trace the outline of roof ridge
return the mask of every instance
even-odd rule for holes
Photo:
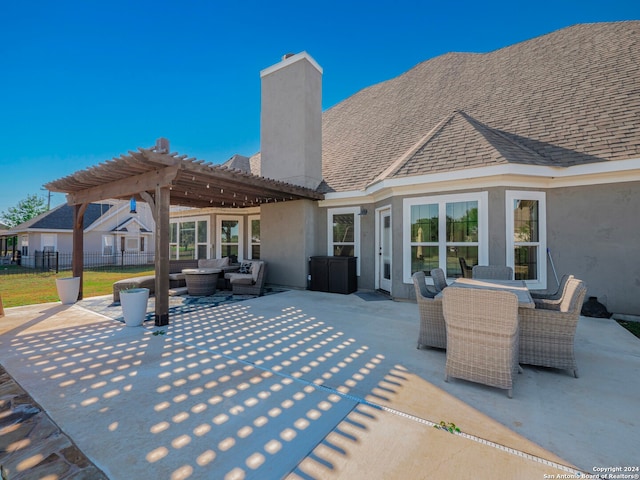
[[[394,162],[367,184],[368,187],[375,183],[379,182],[392,175],[398,170],[404,166],[408,160],[434,137],[437,133],[441,131],[444,126],[452,120],[455,115],[459,113],[458,109],[454,111],[444,118],[422,137]]]

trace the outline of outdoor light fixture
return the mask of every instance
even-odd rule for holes
[[[137,214],[136,204],[136,200],[135,197],[132,196],[130,200],[130,214]]]

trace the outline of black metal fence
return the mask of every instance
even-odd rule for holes
[[[67,270],[71,270],[73,253],[42,251],[35,251],[32,255],[20,257],[18,262],[0,266],[0,275],[13,274],[27,274],[56,273]],[[135,266],[145,266],[154,267],[154,254],[149,253],[128,252],[124,251],[113,255],[105,255],[101,252],[85,252],[83,256],[84,270],[107,271],[117,271]]]

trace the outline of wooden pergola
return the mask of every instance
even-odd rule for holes
[[[44,185],[49,191],[67,194],[67,204],[74,206],[72,275],[81,277],[79,299],[82,299],[83,255],[83,216],[89,203],[111,198],[126,199],[133,197],[149,204],[156,225],[155,238],[155,323],[160,326],[169,324],[169,222],[170,204],[197,208],[212,207],[239,209],[273,203],[304,199],[320,200],[324,198],[323,194],[310,189],[255,175],[220,165],[215,165],[174,153],[169,153],[169,142],[165,139],[159,139],[155,147],[138,150],[51,182]]]

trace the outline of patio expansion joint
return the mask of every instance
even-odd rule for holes
[[[355,403],[349,414],[359,405],[363,405],[401,417],[433,428],[440,425],[429,420],[379,404],[358,396],[339,391],[334,388],[319,384],[256,364],[247,360],[238,358],[215,349],[205,348],[187,341],[176,339],[168,335],[166,339],[195,348],[199,350],[213,353],[222,357],[257,369],[322,391],[339,396]],[[503,451],[509,454],[564,471],[577,476],[585,475],[586,473],[566,465],[551,461],[480,437],[462,432],[453,432],[452,434],[483,445]]]

